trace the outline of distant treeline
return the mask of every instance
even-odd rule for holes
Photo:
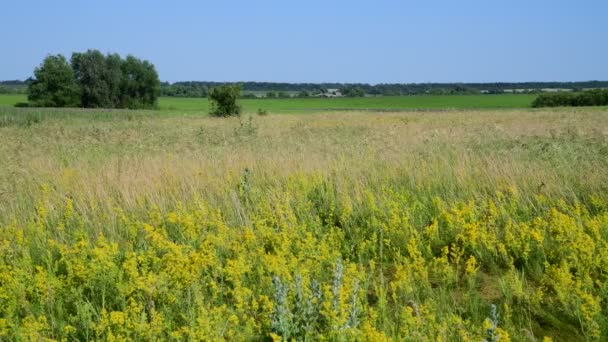
[[[608,88],[608,81],[588,81],[584,82],[554,82],[488,83],[423,83],[401,84],[378,84],[374,85],[363,83],[285,83],[263,82],[241,82],[244,95],[255,93],[259,96],[276,95],[271,97],[279,97],[292,96],[305,97],[325,93],[330,89],[337,89],[347,96],[361,96],[365,94],[375,96],[422,95],[478,94],[482,93],[497,94],[510,92],[527,93],[540,93],[548,89],[553,89],[577,91],[592,88]],[[205,82],[192,81],[174,83],[162,82],[161,87],[161,96],[190,97],[206,97],[208,90],[229,83],[215,82]]]
[[[27,92],[27,83],[26,81],[14,80],[11,80],[7,81],[0,81],[0,94],[26,94]]]
[[[529,82],[509,83],[505,82],[491,83],[422,83],[400,84],[377,84],[373,85],[365,83],[287,83],[265,82],[241,82],[244,97],[306,97],[325,93],[329,90],[339,90],[343,95],[356,97],[365,95],[378,96],[418,95],[480,94],[482,93],[497,94],[514,92],[523,93],[542,93],[549,89],[556,90],[569,90],[575,92],[587,89],[608,88],[608,81],[587,81],[583,82]],[[172,83],[166,82],[161,82],[160,95],[172,97],[207,97],[210,89],[231,83],[223,82],[189,81]],[[21,94],[27,93],[28,81],[13,80],[15,81],[0,81],[0,93]]]
[[[608,106],[608,89],[597,89],[575,93],[548,93],[539,95],[532,104],[533,107],[554,107],[577,106]]]

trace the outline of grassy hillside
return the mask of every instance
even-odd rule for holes
[[[378,110],[393,111],[413,109],[459,109],[476,108],[480,109],[487,108],[528,108],[537,95],[516,95],[465,95],[443,96],[406,96],[363,98],[336,98],[332,99],[320,98],[292,99],[242,99],[240,102],[245,112],[254,113],[261,109],[274,113],[302,113],[335,110],[343,111],[354,110]],[[208,100],[204,98],[160,98],[159,103],[160,110],[191,111],[208,112]],[[11,106],[18,102],[26,102],[26,95],[0,95],[0,106]]]
[[[546,335],[556,341],[597,340],[608,334],[608,172],[608,110],[586,109],[367,113],[333,112],[329,114],[276,115],[221,119],[146,112],[0,109],[0,270],[0,337],[7,340],[52,339],[203,340],[257,340],[284,337],[343,340],[506,340],[542,340]]]

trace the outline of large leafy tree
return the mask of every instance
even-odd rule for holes
[[[119,103],[119,88],[122,77],[121,68],[122,59],[117,55],[111,55],[105,56],[97,50],[88,50],[87,52],[81,53],[73,53],[71,62],[75,77],[81,90],[81,106],[89,108],[93,107],[112,108],[117,107]]]
[[[89,50],[83,53],[73,53],[70,65],[65,58],[60,55],[47,57],[41,66],[35,70],[36,79],[32,81],[29,88],[30,96],[30,105],[55,107],[78,106],[89,108],[152,108],[156,106],[157,99],[160,93],[160,81],[154,65],[129,55],[124,61],[118,54],[104,55],[97,50]]]
[[[34,70],[34,74],[35,78],[31,81],[28,87],[28,99],[32,105],[42,107],[77,107],[79,104],[79,90],[75,80],[74,74],[72,69],[63,55],[49,55],[44,60],[41,65]]]

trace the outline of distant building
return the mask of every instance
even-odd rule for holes
[[[331,98],[339,97],[341,97],[345,96],[341,93],[340,89],[327,89],[325,93],[322,93],[316,96],[322,97]]]

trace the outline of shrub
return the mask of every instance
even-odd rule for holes
[[[539,95],[532,104],[533,108],[546,107],[571,106],[603,106],[608,105],[608,89],[598,89],[594,90],[591,90],[578,93],[548,93]]]
[[[241,84],[234,84],[232,85],[225,85],[214,88],[209,92],[210,110],[210,115],[217,117],[238,116],[241,112],[241,108],[237,103],[241,90]]]

